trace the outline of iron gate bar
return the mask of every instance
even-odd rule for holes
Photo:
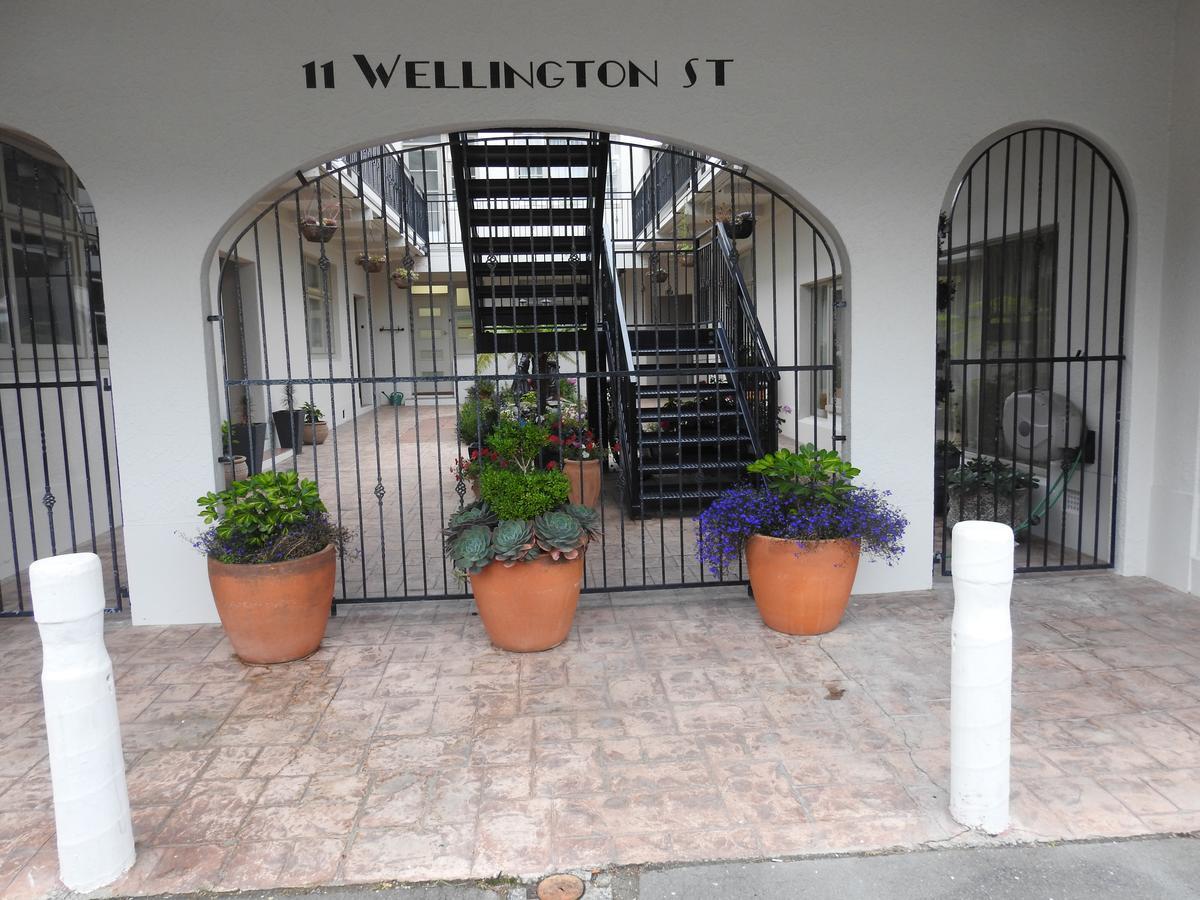
[[[1077,520],[1071,529],[1074,563],[1068,563],[1068,528],[1066,510],[1059,512],[1057,565],[1050,562],[1049,517],[1052,503],[1042,512],[1035,511],[1032,491],[1024,492],[1025,522],[1031,535],[1042,525],[1041,562],[1034,563],[1032,541],[1026,541],[1020,572],[1110,568],[1115,561],[1118,514],[1121,393],[1123,386],[1128,210],[1124,189],[1112,165],[1092,142],[1064,129],[1045,126],[1014,131],[994,141],[974,159],[956,188],[949,213],[944,213],[939,223],[939,277],[946,279],[948,299],[942,336],[946,353],[939,363],[939,377],[947,387],[954,385],[953,370],[958,367],[962,398],[968,397],[968,369],[975,366],[984,385],[987,371],[996,371],[996,401],[1003,396],[1004,371],[1011,371],[1014,394],[1049,389],[1052,398],[1046,423],[1046,503],[1053,500],[1053,490],[1074,472],[1074,466],[1056,479],[1054,394],[1061,371],[1068,415],[1078,393],[1083,432],[1071,451],[1083,459],[1086,447],[1095,446],[1095,479],[1080,471]],[[1016,241],[1014,353],[1008,352],[1002,335],[993,359],[988,342],[992,249],[999,247],[1000,297],[1008,298],[1008,262]],[[1050,234],[1059,261],[1065,246],[1057,237],[1066,226],[1065,267],[1056,262],[1051,277],[1065,282],[1065,353],[1057,353],[1060,311],[1055,301],[1056,287],[1045,299],[1042,294],[1043,235]],[[952,295],[955,263],[963,268],[964,310],[984,309],[979,322],[980,353],[955,353],[958,300]],[[1003,167],[999,238],[990,235],[993,156]],[[1097,177],[1108,178],[1103,190],[1103,271],[1097,273]],[[1101,556],[1101,508],[1105,500],[1104,463],[1112,458],[1105,556]],[[982,238],[974,240],[974,183],[982,167]],[[1048,325],[1051,354],[1040,352],[1041,331],[1037,318],[1047,301],[1051,303]],[[1032,441],[1023,457],[1014,444],[1012,461],[1035,473],[1040,467]],[[1026,296],[1033,307],[1032,353],[1023,353]],[[1121,216],[1121,255],[1118,271],[1113,271],[1113,218]],[[941,421],[943,438],[952,437],[950,393],[946,391]],[[965,210],[966,241],[954,243],[955,218]],[[964,352],[970,348],[974,320],[967,317],[961,327]],[[942,528],[942,574],[949,574],[948,533]],[[977,255],[981,269],[978,302],[972,302],[973,272]],[[1032,244],[1032,294],[1026,295],[1027,244]],[[1030,143],[1037,145],[1036,181],[1030,185]],[[1037,203],[1032,236],[1027,231],[1027,200]],[[1082,313],[1082,347],[1072,351],[1078,313]],[[1080,147],[1085,148],[1086,199],[1082,198]],[[1019,403],[1014,400],[1010,425],[1015,436],[1020,421]],[[1064,181],[1064,143],[1070,141],[1069,180]],[[958,436],[965,449],[970,430],[964,419]],[[1052,192],[1049,224],[1045,223],[1047,181]],[[1110,325],[1117,333],[1116,353],[1109,350]],[[1119,304],[1115,310],[1109,305],[1115,278]],[[1039,370],[1047,366],[1049,385],[1041,387]],[[1014,204],[1009,184],[1019,182],[1019,198]],[[1053,138],[1053,174],[1046,171]],[[1003,451],[1003,435],[997,432],[997,456]],[[1091,409],[1094,387],[1099,395],[1097,411]],[[1022,388],[1022,366],[1028,369],[1028,384]],[[976,441],[982,442],[979,422],[975,425]],[[1100,318],[1098,336],[1094,336],[1096,313]],[[1016,221],[1016,232],[1009,227],[1010,213]],[[1090,541],[1084,533],[1085,523],[1091,525]],[[1096,491],[1089,505],[1088,484]],[[993,485],[993,508],[999,493]],[[1064,482],[1063,503],[1070,489]],[[1083,554],[1090,543],[1090,562]],[[1059,202],[1068,199],[1065,212]],[[1116,382],[1110,394],[1109,378]]]

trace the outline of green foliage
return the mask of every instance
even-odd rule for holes
[[[472,390],[462,404],[459,415],[457,429],[460,442],[467,446],[485,443],[495,426],[497,419],[497,409],[490,392],[486,393]]]
[[[946,476],[946,484],[961,494],[971,494],[983,492],[1000,496],[1011,496],[1019,492],[1026,491],[1038,486],[1038,479],[1028,472],[1020,471],[1009,465],[993,458],[978,457],[970,460]]]
[[[222,421],[220,428],[222,443],[222,455],[228,458],[233,458],[231,430],[231,423],[228,419]]]
[[[492,552],[491,529],[485,525],[472,525],[461,532],[446,549],[453,562],[455,571],[463,575],[473,575],[483,570],[492,560]]]
[[[304,403],[301,407],[304,414],[304,421],[309,424],[314,424],[323,421],[323,411],[311,401]]]
[[[565,503],[569,496],[570,486],[567,478],[561,471],[537,470],[524,471],[495,467],[485,467],[480,479],[480,491],[482,498],[501,520],[530,520]]]
[[[565,511],[553,510],[538,516],[532,524],[538,547],[556,560],[561,558],[576,559],[589,538],[577,518]]]
[[[601,516],[598,510],[581,504],[569,504],[563,507],[563,511],[575,518],[590,538],[599,538],[603,533]]]
[[[503,461],[515,466],[523,472],[530,472],[536,464],[539,454],[548,444],[550,432],[544,425],[529,421],[521,422],[505,419],[498,422],[487,441],[487,446],[496,453]],[[509,518],[502,514],[501,518]]]
[[[861,472],[833,451],[819,450],[812,444],[805,444],[795,452],[784,449],[767,455],[749,465],[746,471],[762,476],[772,491],[801,505],[817,502],[837,507],[843,506],[853,488],[852,479]]]
[[[531,523],[524,520],[503,520],[498,523],[492,534],[494,558],[509,566],[517,562],[533,559],[538,555],[538,548]]]
[[[446,528],[443,532],[448,539],[455,538],[463,531],[470,527],[481,524],[489,527],[497,523],[498,518],[489,505],[484,501],[478,501],[460,509],[449,517]]]
[[[222,492],[210,492],[197,500],[204,523],[215,526],[216,536],[225,541],[233,542],[250,549],[265,546],[284,532],[304,525],[310,517],[328,511],[319,496],[317,484],[310,480],[301,480],[294,471],[264,472],[233,484]]]

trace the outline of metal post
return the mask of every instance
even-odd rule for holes
[[[951,746],[950,813],[963,825],[999,835],[1009,823],[1012,657],[1012,633],[1009,607],[1014,565],[1014,537],[1011,527],[997,522],[967,521],[955,524],[952,536],[954,607],[952,626],[951,698]]]
[[[114,881],[134,864],[135,853],[112,665],[103,638],[104,591],[99,557],[90,552],[46,558],[32,563],[29,572],[34,611],[43,646],[43,690],[61,880],[70,890],[89,892]]]

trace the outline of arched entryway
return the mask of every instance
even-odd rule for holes
[[[1036,126],[1011,131],[988,143],[969,163],[939,221],[935,543],[943,575],[951,570],[949,530],[959,519],[978,518],[1006,522],[1017,532],[1017,571],[1107,568],[1114,564],[1116,532],[1129,214],[1125,188],[1107,156],[1089,139],[1062,127]]]
[[[120,610],[125,595],[120,525],[121,519],[98,226],[86,188],[67,164],[47,146],[27,136],[0,132],[0,429],[0,464],[7,515],[0,517],[0,616],[27,615],[32,611],[26,570],[38,558],[63,553],[93,551],[102,557],[109,609]]]
[[[484,419],[512,405],[578,409],[600,447],[614,450],[600,499],[606,536],[589,554],[585,590],[611,591],[708,584],[715,580],[695,559],[692,516],[722,488],[744,477],[747,462],[779,446],[814,443],[835,449],[846,440],[841,363],[846,342],[842,266],[833,242],[809,212],[745,168],[694,150],[601,132],[511,129],[446,135],[361,150],[299,175],[296,184],[235,227],[222,243],[213,281],[220,304],[214,320],[224,376],[221,403],[233,451],[255,466],[292,468],[318,481],[330,510],[355,533],[356,557],[342,560],[337,594],[341,601],[465,596],[442,553],[441,527],[472,489],[455,471],[482,443]]]

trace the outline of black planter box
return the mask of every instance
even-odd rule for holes
[[[283,449],[293,449],[298,456],[302,451],[303,445],[302,435],[303,411],[298,409],[289,411],[285,409],[272,412],[272,416],[276,438],[279,447]]]
[[[246,457],[249,473],[253,475],[261,472],[267,425],[264,421],[250,424],[242,423],[231,425],[231,441],[234,455],[240,455]]]

